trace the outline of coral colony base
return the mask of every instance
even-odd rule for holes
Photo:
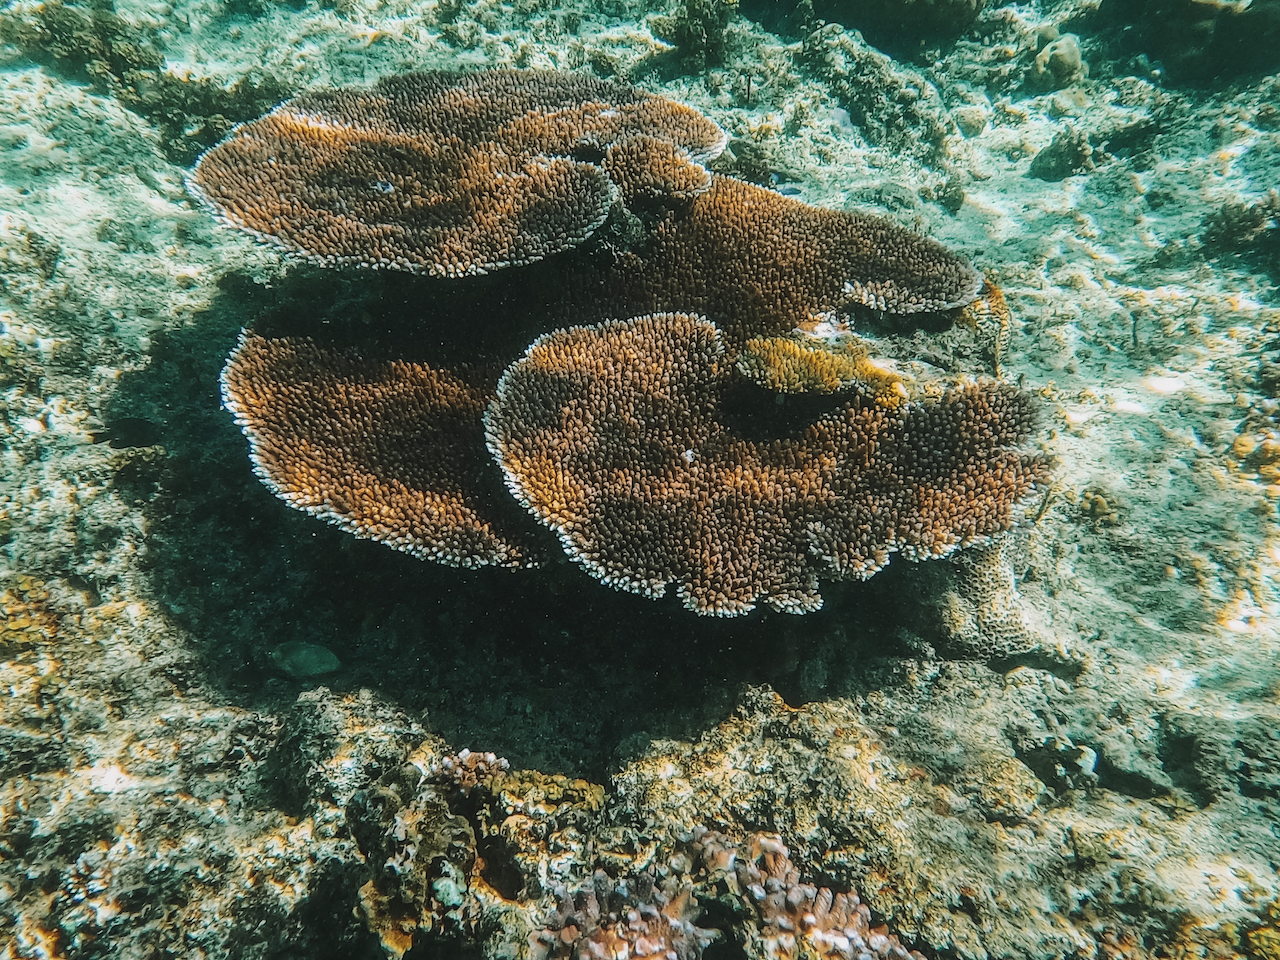
[[[981,277],[965,262],[934,243],[877,218],[820,211],[700,167],[724,149],[724,133],[689,108],[630,88],[568,74],[496,71],[472,74],[421,74],[385,79],[371,90],[308,94],[243,127],[199,160],[188,186],[223,222],[326,265],[354,264],[457,277],[494,271],[541,271],[539,261],[578,249],[576,264],[546,272],[551,304],[589,283],[620,294],[596,298],[603,324],[560,331],[537,340],[498,381],[377,358],[358,344],[333,352],[307,340],[246,337],[223,373],[224,400],[250,438],[256,471],[285,502],[404,551],[464,567],[532,561],[531,539],[494,503],[481,458],[484,439],[513,496],[557,536],[568,555],[605,584],[659,598],[673,581],[686,608],[727,617],[751,611],[758,599],[792,614],[818,610],[817,576],[866,578],[898,552],[915,559],[939,557],[1002,532],[1047,476],[1044,461],[1018,452],[1032,430],[1031,404],[1010,387],[986,378],[956,386],[936,377],[931,396],[891,403],[855,377],[839,383],[840,401],[822,416],[773,434],[751,406],[767,411],[783,395],[748,389],[734,363],[743,338],[840,315],[857,305],[900,314],[953,310],[975,301]],[[706,308],[711,321],[673,312],[617,321],[636,301],[664,310]],[[610,221],[635,224],[627,236],[586,245]],[[804,355],[815,365],[830,354],[816,345]]]
[[[345,0],[267,5],[257,0],[12,0],[0,7],[0,777],[0,960],[289,957],[311,960],[863,960],[1155,960],[1280,958],[1280,349],[1276,2],[1205,4],[1196,0],[803,2]]]

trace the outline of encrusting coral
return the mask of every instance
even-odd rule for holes
[[[946,555],[959,546],[978,543],[1011,525],[1015,508],[1045,476],[1044,462],[1016,450],[1030,432],[1033,418],[1028,402],[1011,387],[991,381],[954,387],[932,402],[905,402],[891,409],[858,392],[791,435],[759,440],[732,426],[725,402],[734,367],[718,329],[707,320],[683,314],[666,314],[564,330],[541,337],[503,376],[486,418],[488,441],[513,493],[540,521],[556,532],[569,555],[602,581],[646,596],[661,596],[672,582],[688,608],[703,614],[736,615],[750,610],[758,599],[781,611],[805,612],[821,606],[816,577],[867,578],[885,565],[894,551],[919,559]]]
[[[325,90],[290,100],[265,117],[241,126],[201,158],[187,181],[191,191],[225,223],[326,264],[356,263],[452,277],[537,261],[582,242],[605,221],[618,191],[600,164],[577,159],[597,158],[634,135],[662,139],[689,162],[710,159],[724,149],[725,137],[716,125],[690,108],[627,86],[582,75],[546,72],[487,71],[467,74],[436,72],[387,77],[369,90]]]
[[[492,375],[454,373],[404,361],[376,361],[321,346],[309,340],[245,335],[227,363],[223,376],[224,403],[249,438],[255,471],[271,490],[292,506],[325,519],[358,536],[381,541],[412,555],[462,567],[526,565],[529,560],[529,546],[504,523],[501,487],[496,483],[482,443],[481,417],[491,398]]]

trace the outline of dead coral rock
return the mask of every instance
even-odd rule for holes
[[[856,126],[871,145],[889,148],[933,166],[949,167],[948,139],[956,130],[935,86],[918,73],[903,68],[892,59],[863,41],[858,33],[846,31],[837,23],[828,23],[810,34],[803,42],[803,56],[806,63],[823,77]]]
[[[225,402],[248,437],[256,472],[267,486],[290,505],[327,520],[360,537],[379,540],[412,555],[462,567],[527,565],[533,555],[518,527],[506,519],[506,499],[483,446],[482,415],[491,397],[492,376],[479,371],[463,375],[408,362],[367,359],[300,339],[268,339],[247,334],[229,360],[222,376]]]
[[[488,71],[470,74],[435,72],[385,78],[369,90],[323,90],[291,100],[261,119],[240,127],[201,159],[188,179],[189,188],[222,222],[325,264],[351,263],[448,276],[483,273],[498,268],[537,261],[583,242],[605,221],[618,190],[595,159],[636,134],[664,139],[692,163],[709,159],[722,151],[726,138],[716,125],[692,109],[624,85],[575,74],[528,71]],[[270,188],[260,182],[269,169]]]
[[[1015,507],[1044,479],[1045,464],[1015,450],[1029,435],[1033,420],[1028,402],[1013,388],[986,382],[952,389],[935,401],[904,403],[892,410],[860,394],[782,438],[757,440],[730,426],[725,403],[734,364],[715,325],[695,317],[673,313],[560,331],[540,338],[504,375],[485,421],[491,450],[504,469],[512,494],[558,535],[569,555],[604,583],[649,596],[661,596],[672,582],[689,610],[728,617],[747,612],[760,599],[776,609],[800,614],[820,607],[817,577],[867,578],[885,565],[894,551],[916,560],[943,555],[1009,527]]]
[[[1092,158],[1094,151],[1087,134],[1072,125],[1068,124],[1054,136],[1050,143],[1036,154],[1030,165],[1029,176],[1052,182],[1061,181],[1067,177],[1093,171],[1095,166]]]
[[[1075,34],[1067,33],[1052,40],[1043,47],[1036,56],[1030,80],[1034,87],[1043,90],[1057,90],[1071,85],[1087,76],[1087,66],[1083,61],[1078,38]]]

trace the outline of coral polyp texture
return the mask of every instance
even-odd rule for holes
[[[292,506],[325,519],[358,536],[378,540],[412,555],[462,567],[526,565],[530,554],[519,533],[510,533],[503,521],[504,495],[484,447],[481,418],[491,395],[491,378],[477,373],[470,381],[461,374],[397,360],[371,360],[319,345],[309,340],[244,336],[222,373],[224,402],[248,437],[257,474],[271,490]]]
[[[580,245],[599,230],[615,206],[644,208],[649,228],[644,240],[561,266],[548,294],[564,323],[674,309],[713,315],[736,340],[754,333],[783,333],[814,315],[855,305],[892,313],[941,311],[965,305],[976,297],[982,278],[967,262],[938,243],[875,216],[814,208],[761,187],[709,173],[702,164],[722,152],[726,137],[717,125],[690,108],[622,84],[574,74],[527,71],[492,71],[469,74],[428,73],[386,78],[368,90],[331,90],[304,95],[241,127],[200,159],[187,184],[220,221],[321,263],[393,268],[453,277],[532,263]]]
[[[557,893],[557,909],[545,918],[545,927],[529,937],[531,960],[696,960],[718,932],[696,927],[693,921],[700,911],[690,885],[672,877],[665,890],[647,874],[630,881],[614,882],[603,870],[597,870],[591,884],[572,894],[562,887]]]
[[[908,377],[895,370],[887,361],[872,359],[869,344],[850,338],[834,343],[788,337],[769,337],[749,339],[738,358],[738,369],[752,381],[767,389],[783,393],[833,393],[857,385],[870,390],[883,405],[895,406],[908,396]]]
[[[934,400],[888,406],[858,392],[788,435],[759,439],[737,425],[744,411],[730,412],[726,399],[734,384],[734,363],[715,324],[689,314],[663,314],[558,331],[540,338],[503,376],[485,420],[489,447],[504,470],[510,490],[541,522],[557,533],[568,554],[604,583],[646,596],[662,596],[671,583],[689,610],[724,616],[745,613],[760,600],[779,610],[803,614],[821,606],[817,577],[867,578],[885,565],[894,551],[915,559],[944,556],[958,547],[983,541],[1012,525],[1016,508],[1044,477],[1044,461],[1018,451],[1033,427],[1032,410],[1022,394],[998,382],[982,382],[951,388]]]
[[[325,264],[353,263],[447,276],[483,273],[496,268],[530,263],[583,242],[606,220],[618,192],[602,165],[577,158],[598,159],[636,135],[663,140],[674,154],[670,167],[711,159],[723,149],[726,137],[712,121],[683,105],[616,83],[577,74],[528,71],[488,71],[466,74],[435,72],[389,77],[367,90],[327,90],[289,100],[267,116],[242,126],[200,159],[188,180],[189,189],[225,223]],[[688,175],[676,178],[688,190]],[[704,171],[701,188],[710,186]]]
[[[868,957],[880,960],[924,960],[920,953],[908,950],[884,926],[872,927],[869,910],[854,892],[838,892],[803,881],[780,836],[757,833],[748,837],[743,850],[715,832],[707,834],[694,843],[705,863],[730,862],[737,886],[754,905],[757,921],[747,929],[748,955],[783,960],[861,960]]]

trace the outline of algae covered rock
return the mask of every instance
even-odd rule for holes
[[[300,641],[290,641],[277,647],[270,652],[270,658],[283,673],[296,679],[307,679],[335,672],[341,667],[341,661],[328,648]]]

